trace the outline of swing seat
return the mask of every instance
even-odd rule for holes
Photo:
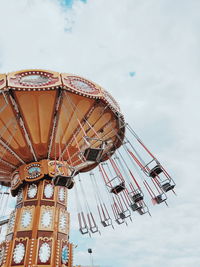
[[[103,148],[87,148],[84,152],[84,156],[87,161],[99,162],[102,156],[103,152]]]
[[[132,210],[132,211],[136,211],[141,208],[137,203],[133,203],[135,204],[131,204],[130,207]]]
[[[166,200],[166,197],[163,197],[163,194],[159,194],[161,195],[156,196],[154,199],[157,204],[160,204]]]
[[[161,186],[163,190],[163,191],[167,192],[174,189],[175,185],[173,185],[168,182],[166,183]]]
[[[11,194],[14,198],[15,197],[18,195],[19,189],[20,188],[13,190],[11,190]]]
[[[110,192],[116,194],[117,194],[124,190],[125,188],[125,182],[123,182],[118,185],[112,188]]]
[[[90,247],[88,250],[88,253],[92,254],[90,253],[92,253],[92,249]]]
[[[149,175],[150,177],[154,178],[158,175],[163,172],[162,167],[161,169],[161,165],[157,164],[159,165],[157,165],[152,169],[150,170]]]
[[[116,220],[116,221],[119,225],[125,222],[125,220],[120,218],[119,218],[117,219]]]
[[[119,216],[121,219],[125,219],[126,217],[125,213],[121,212],[120,214],[119,212]]]
[[[78,230],[82,233],[80,234],[84,234],[82,235],[89,233],[88,228],[86,227],[82,228],[81,228]]]
[[[67,188],[68,189],[72,189],[74,185],[75,181],[74,182],[73,176],[66,176],[62,175],[58,175],[53,178],[53,182],[55,186],[63,186]]]
[[[101,223],[103,226],[104,227],[110,226],[112,223],[111,219],[109,219],[101,221]]]
[[[137,211],[140,215],[144,215],[146,213],[143,207],[138,205],[137,203],[133,203],[135,204],[131,204],[130,206],[132,210],[133,211]]]
[[[144,209],[141,207],[136,211],[141,215],[144,215],[145,213]]]
[[[137,193],[135,194],[131,197],[134,203],[135,202],[136,203],[143,200],[144,197],[143,196],[141,193]]]
[[[105,222],[107,221],[101,221],[101,222],[103,226],[103,227],[107,227],[109,225]]]
[[[94,227],[90,227],[90,231],[93,233],[95,233],[99,231],[97,226],[92,226]]]

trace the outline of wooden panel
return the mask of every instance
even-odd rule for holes
[[[97,120],[98,122],[98,120],[101,116],[104,109],[104,107],[99,107],[95,108],[91,114],[88,119],[88,122],[91,124],[89,125],[94,125]],[[83,136],[83,131],[80,131],[77,136],[77,138],[76,136],[77,140],[81,140]],[[91,127],[87,124],[89,123],[85,123],[83,127],[83,129],[87,132],[89,131],[87,130]],[[72,144],[73,146],[75,145],[75,141],[74,140]]]
[[[0,143],[0,159],[2,159],[13,165],[18,166],[22,163],[12,154],[3,146]]]
[[[25,147],[26,145],[25,139],[24,138],[22,134],[17,121],[14,113],[11,107],[10,102],[8,106],[7,104],[5,108],[0,114],[0,129],[1,137],[7,138],[6,139],[7,143],[9,141],[9,137],[13,135],[14,132],[14,136],[9,143],[10,143],[12,148],[14,149],[18,149],[21,147]],[[3,96],[1,94],[0,97],[0,107],[3,107],[5,104],[5,100]]]
[[[57,94],[57,91],[48,91],[48,93],[44,91],[36,92],[26,92],[20,91],[16,93],[16,97],[23,115],[24,121],[28,131],[30,135],[30,137],[33,142],[33,146],[36,153],[39,158],[45,158],[47,154],[47,151],[50,131],[52,126],[52,122],[54,111],[55,102]]]

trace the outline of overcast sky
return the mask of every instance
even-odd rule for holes
[[[177,198],[170,193],[169,208],[160,205],[151,209],[153,217],[135,215],[133,221],[128,227],[124,226],[116,227],[115,231],[107,229],[102,229],[102,235],[90,239],[80,235],[73,218],[71,240],[79,246],[75,249],[75,263],[89,265],[89,257],[85,250],[91,246],[94,250],[94,263],[101,266],[118,267],[189,267],[200,266],[200,227],[199,160],[200,139],[199,112],[200,93],[199,89],[200,79],[199,71],[200,67],[200,36],[199,32],[200,22],[200,0],[194,0],[79,0],[75,1],[41,0],[0,0],[0,23],[1,27],[0,40],[0,72],[4,73],[27,68],[41,68],[81,75],[100,84],[110,92],[118,100],[126,120],[130,123],[145,142],[167,168],[177,183]]]

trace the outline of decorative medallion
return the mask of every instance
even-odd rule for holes
[[[45,210],[42,212],[41,221],[41,225],[45,228],[46,228],[50,227],[52,223],[53,211],[51,210]]]
[[[21,202],[23,199],[23,192],[22,188],[21,188],[18,193],[17,196],[17,204]]]
[[[29,70],[31,71],[26,71],[11,73],[8,76],[8,85],[10,86],[23,87],[27,88],[28,87],[36,88],[45,87],[51,87],[53,84],[53,86],[60,85],[60,77],[58,73],[51,73],[40,70]]]
[[[19,79],[19,83],[21,83],[23,85],[28,86],[26,85],[31,86],[42,86],[48,84],[51,80],[51,78],[40,74],[31,74],[33,75],[21,76]]]
[[[28,174],[26,178],[29,179],[35,179],[41,176],[41,165],[37,163],[34,163],[30,164],[30,165],[26,167],[27,173]]]
[[[5,251],[5,247],[3,245],[0,249],[0,267],[3,263]]]
[[[64,202],[66,197],[66,192],[64,187],[60,187],[59,190],[58,197],[60,202]]]
[[[49,244],[45,242],[46,243],[44,243],[40,246],[39,253],[39,258],[42,264],[43,263],[47,263],[49,261],[51,254],[51,249]]]
[[[22,214],[21,220],[21,224],[24,228],[28,228],[26,227],[30,226],[32,219],[32,215],[31,211],[27,210],[24,210]]]
[[[91,82],[87,80],[80,77],[72,76],[68,76],[65,80],[69,86],[76,90],[77,90],[83,93],[91,94],[91,95],[95,94],[95,95],[100,93],[99,89],[97,89],[95,85]]]
[[[53,185],[51,184],[46,184],[44,190],[44,194],[45,198],[49,199],[52,198],[54,191]]]
[[[36,197],[37,193],[37,189],[38,191],[37,186],[36,184],[31,184],[28,189],[28,194],[27,192],[28,198],[32,199]]]
[[[66,244],[62,249],[62,262],[63,264],[67,264],[69,258],[69,254],[68,247]]]
[[[13,254],[13,259],[16,264],[17,264],[21,263],[24,257],[25,253],[25,247],[23,243],[18,243],[15,248]]]

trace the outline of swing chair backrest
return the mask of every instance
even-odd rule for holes
[[[92,148],[90,147],[86,149],[85,150],[83,153],[84,158],[86,161],[99,162],[100,162],[103,152],[103,149],[101,148]]]
[[[125,182],[122,182],[117,185],[113,187],[112,188],[110,191],[112,193],[116,194],[116,195],[123,191],[125,188]]]
[[[88,228],[86,227],[81,228],[79,229],[82,235],[83,233],[83,235],[89,233]]]
[[[134,203],[130,205],[130,208],[134,211],[136,211],[143,208],[137,203]]]
[[[160,183],[160,185],[164,192],[167,192],[174,189],[175,185],[174,181],[172,179],[168,178],[166,179]]]
[[[160,164],[158,164],[152,168],[149,172],[149,176],[153,178],[154,178],[163,172],[162,167]]]
[[[69,189],[71,189],[74,185],[74,181],[73,176],[66,176],[62,175],[58,175],[53,178],[53,182],[55,186],[64,186]]]
[[[97,226],[94,226],[89,228],[92,233],[100,232],[99,231]]]
[[[112,220],[111,219],[107,219],[102,221],[101,222],[104,227],[106,227],[112,225]]]
[[[155,204],[161,204],[161,203],[166,201],[167,200],[167,196],[163,193],[164,194],[161,194],[157,196],[153,199],[155,202]]]
[[[135,194],[131,194],[131,198],[134,203],[136,203],[143,200],[144,197],[142,193],[138,190],[135,192],[133,193]]]
[[[118,217],[115,221],[119,224],[121,224],[125,222],[125,219],[119,218]]]
[[[175,185],[174,184],[166,183],[162,185],[162,188],[164,192],[167,192],[174,189]]]
[[[141,208],[136,211],[141,215],[145,215],[143,214],[147,213],[147,210],[146,212],[144,208]]]

